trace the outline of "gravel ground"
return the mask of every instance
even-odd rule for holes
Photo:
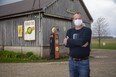
[[[49,63],[0,63],[0,77],[69,77],[68,64],[68,62],[53,62]],[[91,72],[91,77],[116,77],[116,50],[91,50],[94,52],[91,52],[91,56],[93,57],[90,58]]]

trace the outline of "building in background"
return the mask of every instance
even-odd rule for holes
[[[18,0],[18,2],[5,3],[1,4],[0,5],[0,48],[5,50],[9,50],[26,53],[27,52],[32,52],[39,55],[43,57],[45,57],[49,56],[50,47],[49,40],[50,39],[49,37],[52,31],[51,31],[53,27],[57,27],[59,31],[59,48],[60,54],[68,53],[68,49],[63,46],[63,43],[62,43],[65,36],[66,32],[69,28],[73,27],[72,20],[73,13],[79,11],[83,15],[83,19],[86,26],[89,27],[90,27],[91,23],[93,20],[84,3],[83,4],[83,0]]]

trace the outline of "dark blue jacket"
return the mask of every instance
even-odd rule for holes
[[[69,47],[70,50],[69,55],[71,57],[77,58],[88,57],[90,53],[90,48],[91,36],[92,32],[90,28],[85,27],[81,28],[83,29],[77,30],[74,28],[69,29],[66,34],[66,38],[68,35],[69,39],[68,38],[67,43],[66,47]],[[81,47],[86,43],[88,42],[88,46],[86,47]]]

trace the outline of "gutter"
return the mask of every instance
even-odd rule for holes
[[[93,19],[88,10],[83,1],[84,0],[79,0],[81,4],[83,7],[83,8],[87,14],[89,18],[91,21],[92,23],[93,21]]]
[[[0,16],[0,20],[12,18],[17,17],[24,16],[28,15],[35,14],[42,12],[43,12],[42,8],[34,10],[24,12],[12,14],[4,16]]]

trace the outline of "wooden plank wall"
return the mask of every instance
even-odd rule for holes
[[[27,16],[23,17],[20,17],[9,19],[4,20],[0,21],[0,45],[11,46],[33,46],[31,47],[35,46],[39,46],[39,40],[38,42],[39,34],[39,29],[38,31],[39,27],[39,19],[32,18],[31,16]],[[28,20],[32,20],[30,19],[35,19],[36,25],[36,40],[34,41],[25,41],[24,38],[19,38],[18,35],[18,25],[23,25],[24,28],[24,21]],[[3,40],[2,38],[3,35]]]
[[[48,45],[49,43],[49,38],[50,40],[49,36],[51,33],[52,26],[53,28],[55,26],[59,28],[59,33],[58,31],[59,35],[59,43],[62,44],[63,42],[64,37],[65,37],[66,32],[70,27],[71,29],[72,24],[71,26],[71,21],[59,19],[55,18],[45,17],[42,19],[43,33],[43,43],[44,45]]]
[[[71,0],[66,0],[68,1],[64,0],[58,0],[58,1],[46,9],[45,12],[49,14],[54,15],[62,16],[68,18],[72,18],[73,14],[74,13],[78,11],[82,14],[83,21],[84,20],[90,20],[88,17],[88,16],[83,8],[83,7],[80,2],[79,0],[73,0],[75,1]],[[67,12],[67,10],[68,10],[68,11]]]
[[[3,40],[2,35],[3,37],[2,33],[2,29],[1,22],[0,23],[0,47],[2,44],[2,38]]]
[[[36,47],[40,46],[40,42],[43,41],[43,45],[49,45],[49,35],[51,34],[51,30],[53,26],[57,26],[59,29],[59,43],[62,44],[67,30],[72,27],[72,22],[68,20],[61,19],[50,17],[43,17],[41,23],[43,24],[41,25],[43,30],[42,29],[43,33],[43,38],[41,41],[39,38],[39,33],[40,35],[39,28],[40,28],[39,25],[39,19],[32,18],[29,16],[24,16],[26,17],[21,17],[9,19],[1,21],[0,22],[0,45],[11,46],[29,46]],[[24,38],[18,38],[18,25],[23,25],[24,27],[24,21],[28,20],[32,20],[30,19],[35,19],[36,23],[36,40],[34,41],[25,41]],[[90,27],[90,24],[88,23],[85,24],[87,25],[85,26]]]

